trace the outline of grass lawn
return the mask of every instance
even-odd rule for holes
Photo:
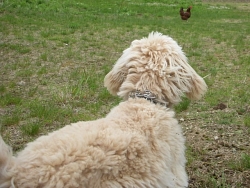
[[[152,31],[158,31],[175,39],[183,48],[192,66],[205,80],[208,85],[208,92],[201,101],[194,102],[184,99],[182,103],[175,107],[176,115],[183,127],[183,131],[186,137],[187,170],[190,178],[190,188],[215,188],[248,187],[250,183],[250,47],[250,4],[245,1],[223,1],[219,3],[214,1],[186,0],[179,1],[171,0],[101,0],[97,1],[83,0],[0,0],[0,132],[6,142],[12,146],[15,152],[22,149],[27,142],[72,122],[92,120],[104,117],[111,109],[119,103],[120,99],[109,94],[103,85],[103,77],[111,70],[112,66],[133,40],[145,37]],[[187,7],[193,5],[191,18],[187,21],[181,21],[179,14],[180,6]]]

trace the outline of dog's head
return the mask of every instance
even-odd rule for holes
[[[135,90],[139,90],[143,91],[148,90],[155,94],[160,99],[169,102],[170,105],[179,103],[181,101],[181,97],[185,94],[189,99],[200,99],[207,89],[207,86],[205,82],[188,63],[187,59],[181,48],[173,39],[158,32],[153,32],[149,34],[148,38],[144,38],[140,40],[134,40],[129,48],[124,51],[122,56],[118,60],[111,71],[106,76],[104,80],[104,84],[110,92],[111,94],[120,96],[125,99],[127,99],[130,92]]]

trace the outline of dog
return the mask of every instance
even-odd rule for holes
[[[157,32],[151,32],[148,37],[133,41],[129,48],[125,50],[112,69],[104,78],[104,84],[110,93],[120,97],[124,100],[111,110],[109,114],[104,118],[92,121],[73,123],[45,136],[41,136],[33,142],[27,144],[26,148],[13,157],[11,148],[0,138],[0,188],[43,188],[71,188],[75,187],[88,188],[172,188],[188,186],[188,178],[185,168],[186,161],[185,156],[185,141],[181,127],[176,119],[172,106],[179,103],[184,95],[193,100],[198,100],[205,94],[207,87],[205,82],[188,63],[187,58],[179,45],[170,37]]]

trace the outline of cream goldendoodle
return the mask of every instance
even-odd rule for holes
[[[191,99],[199,99],[206,91],[207,87],[204,81],[193,69],[189,64],[180,46],[171,38],[154,31],[146,38],[133,41],[130,47],[126,49],[111,71],[107,74],[104,81],[107,88],[112,94],[117,95],[125,100],[115,107],[105,118],[92,121],[74,123],[50,134],[39,138],[30,144],[13,158],[11,150],[0,137],[0,188],[10,187],[29,188],[43,187],[50,188],[67,188],[71,187],[96,188],[171,188],[188,186],[188,179],[185,169],[185,140],[180,126],[175,118],[174,113],[170,106],[179,102],[184,94]]]

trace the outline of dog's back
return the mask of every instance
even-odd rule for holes
[[[11,164],[12,167],[14,162],[12,155],[12,151],[10,147],[4,142],[1,136],[0,137],[0,171],[0,188],[11,187],[11,180],[12,174],[8,171],[7,170]]]

